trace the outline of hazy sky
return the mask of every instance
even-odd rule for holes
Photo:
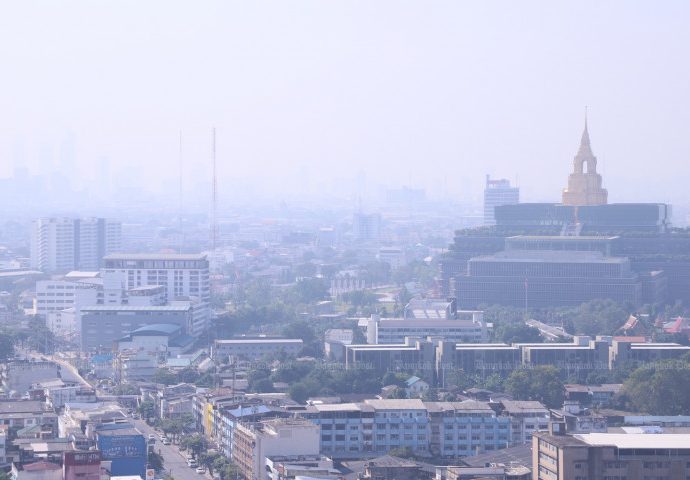
[[[686,202],[690,168],[690,4],[686,1],[503,1],[245,1],[57,1],[7,0],[0,3],[0,176],[9,176],[14,162],[23,158],[34,173],[40,168],[63,168],[82,184],[105,171],[114,183],[177,187],[178,131],[183,130],[186,189],[208,181],[211,127],[217,126],[219,170],[223,187],[241,184],[262,191],[328,191],[334,179],[354,177],[359,170],[366,172],[367,184],[406,184],[459,195],[480,192],[485,174],[519,180],[524,200],[558,200],[578,146],[585,105],[589,105],[591,142],[612,201],[647,200]],[[69,134],[74,140],[73,155],[59,152]]]

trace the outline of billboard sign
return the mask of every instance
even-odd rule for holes
[[[107,460],[119,458],[125,458],[146,457],[147,451],[146,444],[143,435],[135,435],[107,436],[99,435],[98,446],[103,459]]]
[[[69,451],[64,453],[64,464],[68,466],[89,465],[100,464],[101,460],[101,453],[97,451],[81,452]]]

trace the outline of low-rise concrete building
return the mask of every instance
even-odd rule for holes
[[[539,432],[534,434],[532,443],[534,480],[554,480],[628,478],[628,479],[661,478],[671,480],[686,480],[690,460],[690,435],[686,434],[604,433],[597,433],[566,435],[562,423],[554,423],[550,432]]]
[[[271,357],[281,353],[291,356],[295,356],[303,349],[303,341],[300,339],[276,338],[266,337],[256,337],[252,338],[244,338],[215,340],[212,347],[211,357],[215,360],[221,360],[227,357],[248,360],[254,360],[267,356]]]
[[[249,424],[239,424],[235,429],[232,453],[232,460],[237,466],[242,477],[249,480],[265,478],[267,458],[278,455],[283,456],[319,456],[319,427],[309,421],[301,419],[277,419]]]

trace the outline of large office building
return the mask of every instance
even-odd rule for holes
[[[608,203],[608,192],[603,188],[601,176],[596,169],[596,159],[592,152],[587,129],[585,129],[567,186],[562,193],[561,203],[523,203],[495,206],[494,211],[495,225],[478,229],[458,230],[447,254],[441,261],[441,290],[444,295],[451,295],[453,278],[468,274],[469,259],[497,254],[507,248],[508,239],[516,235],[578,237],[619,237],[610,244],[611,250],[603,255],[628,258],[632,271],[639,275],[643,289],[640,300],[645,303],[660,303],[690,300],[690,233],[686,230],[673,229],[671,225],[671,206],[663,203]],[[513,284],[504,288],[521,288]]]
[[[511,186],[510,181],[506,179],[496,179],[492,180],[488,174],[486,177],[486,183],[484,191],[484,225],[495,225],[495,218],[494,211],[495,207],[505,205],[513,205],[519,203],[519,188]]]
[[[474,344],[449,342],[432,337],[422,340],[409,338],[402,344],[358,345],[346,345],[346,368],[368,368],[380,371],[395,371],[420,372],[428,380],[436,379],[440,385],[445,385],[455,372],[459,371],[484,378],[495,373],[504,375],[518,368],[531,368],[541,366],[554,366],[563,371],[569,377],[585,377],[588,373],[627,366],[637,367],[667,360],[677,360],[690,353],[690,347],[672,343],[632,343],[605,337],[591,338],[587,336],[576,336],[571,343],[556,343]]]
[[[632,269],[628,258],[607,255],[611,239],[600,239],[596,237],[516,237],[505,240],[506,250],[494,254],[471,258],[467,263],[466,274],[457,274],[451,282],[451,292],[458,300],[459,307],[476,308],[480,305],[500,304],[529,308],[538,308],[552,306],[572,306],[596,299],[612,299],[622,304],[640,305],[642,295],[642,281]]]
[[[111,254],[104,258],[104,273],[119,272],[123,275],[124,286],[126,290],[146,286],[165,286],[167,300],[171,301],[184,297],[197,297],[207,304],[210,300],[209,263],[205,254]]]
[[[105,255],[118,251],[121,247],[121,224],[117,221],[101,218],[59,218],[53,217],[34,220],[31,233],[31,267],[47,273],[58,272],[65,272],[73,270],[98,270],[102,265],[102,260]]]
[[[100,350],[104,349],[111,350],[114,342],[142,327],[155,324],[171,324],[179,326],[183,331],[188,333],[193,332],[194,326],[199,321],[195,317],[195,309],[191,302],[180,302],[174,305],[133,306],[125,305],[100,305],[83,307],[81,311],[79,330],[81,335],[81,347],[82,351]]]
[[[650,479],[687,480],[690,463],[690,434],[596,433],[566,435],[564,423],[552,423],[549,432],[536,432],[532,438],[533,480],[567,480]]]

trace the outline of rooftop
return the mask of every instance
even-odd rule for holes
[[[469,262],[530,262],[553,263],[599,263],[624,264],[629,262],[628,257],[611,257],[605,256],[596,251],[544,250],[507,250],[492,255],[473,257]]]
[[[46,408],[42,402],[30,400],[22,401],[0,401],[0,414],[19,413],[38,413],[45,412]]]
[[[97,305],[95,306],[86,306],[81,309],[83,313],[94,312],[174,312],[185,312],[190,311],[191,306],[168,305],[162,306],[139,306],[117,305]]]
[[[155,254],[112,254],[104,256],[104,260],[191,260],[206,260],[206,254],[178,254],[174,253],[162,254],[161,253]]]
[[[387,399],[383,400],[373,399],[367,399],[363,402],[378,410],[400,410],[404,409],[425,410],[425,406],[421,399]]]
[[[529,401],[507,400],[501,400],[501,403],[504,407],[506,412],[513,413],[531,413],[548,414],[548,409],[541,403],[537,401]]]
[[[670,449],[687,448],[690,444],[690,434],[649,434],[631,433],[627,434],[611,433],[590,433],[586,434],[573,435],[574,437],[589,445],[598,446],[614,446],[620,449]]]
[[[287,339],[265,338],[259,339],[227,339],[215,340],[214,343],[224,345],[236,344],[240,345],[245,344],[260,344],[273,343],[280,344],[285,343],[302,344],[304,340],[298,339]]]
[[[150,334],[157,335],[162,334],[171,335],[179,332],[182,328],[178,325],[172,324],[153,324],[144,326],[137,329],[131,332],[131,335],[152,335]]]

